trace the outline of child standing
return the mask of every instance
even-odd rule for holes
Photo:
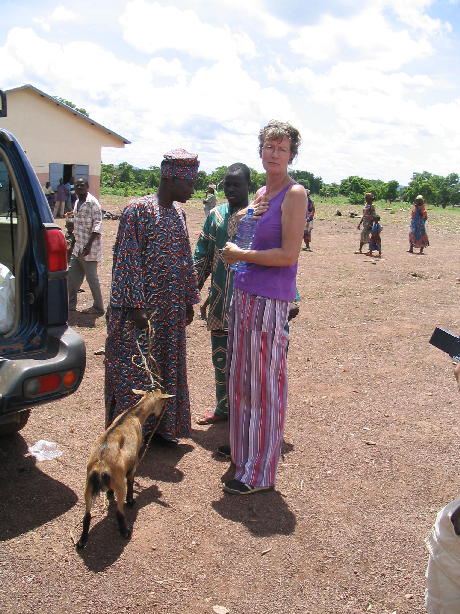
[[[304,229],[304,233],[303,237],[305,245],[302,251],[311,251],[310,244],[311,240],[311,236],[313,225],[313,221],[315,213],[315,208],[314,201],[310,197],[310,190],[306,190],[308,202],[306,214],[306,221]]]
[[[381,243],[381,232],[383,228],[380,223],[380,216],[373,216],[373,224],[370,231],[369,246],[369,251],[365,254],[373,257],[373,250],[379,251],[377,257],[381,257],[382,252]]]

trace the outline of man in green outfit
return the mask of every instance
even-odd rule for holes
[[[197,419],[197,423],[203,425],[213,424],[228,419],[228,408],[226,382],[226,370],[228,323],[228,317],[233,288],[233,273],[224,262],[221,256],[221,251],[227,241],[232,240],[235,234],[239,220],[248,206],[250,175],[250,170],[245,164],[235,163],[228,167],[223,184],[224,192],[228,202],[214,208],[207,217],[195,249],[194,258],[199,290],[201,290],[207,278],[211,275],[211,283],[208,301],[207,327],[211,333],[212,359],[215,371],[216,399],[216,407],[214,411],[206,413]]]

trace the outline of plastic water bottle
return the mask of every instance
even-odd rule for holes
[[[258,220],[259,219],[253,216],[254,210],[251,203],[248,208],[247,212],[241,219],[239,223],[234,241],[237,246],[242,249],[247,250],[251,249],[256,227]],[[247,270],[248,263],[241,261],[239,261],[229,266],[235,272],[241,272]]]

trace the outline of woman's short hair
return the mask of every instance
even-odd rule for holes
[[[259,133],[259,155],[262,155],[262,148],[266,140],[281,140],[285,137],[290,138],[290,147],[291,155],[290,162],[297,155],[299,146],[301,142],[300,134],[298,130],[288,123],[275,120],[271,120],[268,124],[261,129]]]

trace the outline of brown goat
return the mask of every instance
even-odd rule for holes
[[[85,495],[86,512],[83,521],[83,530],[80,538],[76,545],[78,550],[86,546],[91,518],[91,509],[94,498],[102,491],[107,493],[109,499],[115,495],[117,506],[117,519],[120,532],[124,538],[129,538],[132,530],[127,527],[124,511],[124,501],[130,506],[134,505],[133,492],[134,477],[140,458],[140,452],[143,440],[142,433],[142,427],[148,417],[154,415],[160,419],[167,400],[172,395],[164,394],[158,389],[152,392],[132,390],[142,397],[135,405],[119,415],[98,439],[88,462]]]

